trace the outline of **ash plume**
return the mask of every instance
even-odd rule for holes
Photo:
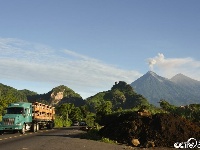
[[[156,64],[164,61],[164,55],[162,53],[158,53],[158,55],[153,58],[149,58],[148,61],[149,68],[152,72],[154,68],[154,64],[155,66]]]

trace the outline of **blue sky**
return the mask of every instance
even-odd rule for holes
[[[131,83],[142,75],[151,70],[164,77],[170,78],[178,73],[182,73],[199,81],[200,79],[200,1],[196,0],[118,0],[61,0],[57,1],[53,0],[33,1],[22,0],[14,1],[9,0],[0,2],[0,82],[18,89],[27,89],[35,91],[39,93],[46,93],[56,86],[63,84],[71,88],[85,98],[98,92],[110,89],[115,81],[124,81]]]

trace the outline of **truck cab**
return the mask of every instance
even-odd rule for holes
[[[18,103],[12,103],[8,105],[6,114],[2,117],[2,122],[0,124],[0,134],[4,134],[3,133],[8,131],[17,132],[19,131],[20,133],[24,134],[26,130],[29,130],[31,126],[32,118],[32,103],[20,102],[16,102]]]

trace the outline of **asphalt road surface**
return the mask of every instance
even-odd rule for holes
[[[111,150],[119,150],[127,148],[125,147],[127,146],[111,144],[100,142],[90,140],[82,139],[79,138],[80,134],[84,132],[85,131],[78,130],[80,129],[76,127],[72,127],[70,128],[65,128],[49,130],[41,130],[36,133],[28,132],[27,133],[23,135],[19,133],[11,134],[13,133],[5,133],[4,135],[0,135],[0,150],[102,150],[106,149]]]
[[[76,127],[71,127],[69,128],[56,128],[52,130],[41,130],[36,133],[28,132],[27,132],[23,135],[19,133],[11,134],[13,133],[5,133],[4,135],[0,135],[0,150],[129,150],[127,149],[136,150],[141,149],[141,148],[135,148],[124,145],[110,144],[91,140],[83,139],[79,139],[81,133],[85,132],[78,129],[80,128]],[[164,148],[161,150],[165,150],[169,148]],[[147,148],[143,148],[142,149],[146,149]],[[160,149],[162,148],[157,148]]]

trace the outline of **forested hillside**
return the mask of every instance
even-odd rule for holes
[[[54,106],[59,105],[63,103],[72,103],[76,106],[80,106],[84,104],[84,102],[81,96],[68,87],[63,85],[61,85],[54,88],[50,91],[48,93],[42,94],[35,94],[31,93],[28,95],[27,96],[28,101],[31,102],[39,101],[40,102],[52,105]]]
[[[86,99],[86,105],[89,107],[91,111],[94,111],[96,106],[97,107],[100,106],[103,102],[108,101],[110,101],[112,105],[112,109],[114,110],[123,109],[130,109],[134,107],[141,106],[141,105],[146,106],[150,105],[148,101],[141,95],[136,93],[130,85],[125,82],[121,81],[118,82],[120,83],[116,83],[110,90],[102,92],[100,92],[93,96]]]
[[[18,91],[18,90],[14,88],[0,83],[0,113],[1,115],[3,111],[8,104],[12,102],[21,101],[27,101],[27,99],[26,94],[22,91]]]

